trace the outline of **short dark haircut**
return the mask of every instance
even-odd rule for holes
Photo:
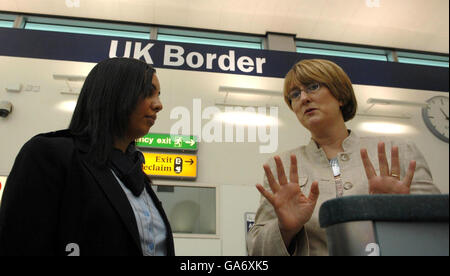
[[[110,58],[99,63],[91,70],[86,79],[80,93],[69,127],[73,135],[89,138],[90,144],[90,156],[93,162],[100,165],[105,165],[107,161],[116,139],[125,137],[129,122],[129,117],[136,107],[139,100],[151,95],[155,88],[152,84],[152,80],[155,69],[151,66],[140,60],[128,58]]]

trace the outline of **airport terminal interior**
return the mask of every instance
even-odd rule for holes
[[[247,256],[246,235],[253,222],[262,197],[254,185],[264,181],[263,165],[276,154],[308,144],[311,136],[286,104],[283,95],[284,76],[298,60],[310,58],[330,59],[345,69],[353,83],[358,105],[356,116],[345,125],[360,136],[391,136],[413,142],[422,153],[431,171],[434,183],[443,195],[449,193],[449,127],[448,123],[449,45],[449,0],[231,0],[1,0],[0,8],[0,109],[5,111],[0,120],[0,200],[16,157],[23,145],[36,134],[68,128],[83,83],[91,69],[100,61],[112,57],[128,57],[140,59],[154,66],[161,85],[160,98],[163,108],[149,134],[138,141],[146,157],[156,161],[145,168],[153,180],[155,191],[163,205],[173,230],[176,255],[184,256]]]

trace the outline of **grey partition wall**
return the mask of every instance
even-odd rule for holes
[[[333,199],[326,202],[320,208],[319,216],[321,228],[326,228],[329,252],[331,256],[340,256],[344,255],[365,256],[449,256],[449,199],[448,195],[373,195],[351,196]]]

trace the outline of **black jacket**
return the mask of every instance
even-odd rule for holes
[[[90,146],[73,137],[68,130],[61,131],[37,135],[25,144],[19,153],[7,181],[0,209],[0,255],[69,255],[72,251],[71,244],[75,244],[81,255],[142,255],[139,233],[132,208],[124,192],[110,170],[95,165],[86,158]],[[174,248],[172,232],[161,203],[150,187],[150,194],[166,225],[167,231],[167,255],[174,255]]]

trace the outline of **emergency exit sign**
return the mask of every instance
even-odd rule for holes
[[[196,151],[198,148],[197,137],[195,136],[178,135],[164,134],[158,134],[150,133],[145,136],[136,140],[136,146],[142,148],[162,149],[181,150]]]
[[[197,176],[197,155],[170,154],[158,153],[153,153],[143,152],[145,159],[145,163],[143,167],[145,173],[151,176],[157,176],[173,178],[184,178],[195,179]]]

